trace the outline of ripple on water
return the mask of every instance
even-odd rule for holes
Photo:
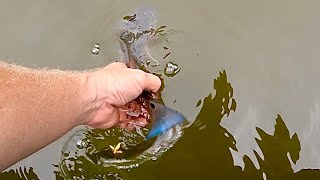
[[[136,132],[131,132],[121,129],[104,130],[90,129],[85,128],[74,133],[65,144],[61,153],[61,161],[59,166],[63,176],[66,178],[71,178],[71,172],[75,171],[75,167],[84,169],[82,173],[88,173],[87,169],[93,169],[88,166],[95,166],[107,169],[113,167],[117,169],[129,169],[136,168],[146,161],[152,160],[156,160],[173,146],[182,135],[182,126],[178,126],[159,136],[153,140],[147,141],[144,140],[144,135]],[[109,145],[113,146],[121,142],[121,149],[124,153],[114,155]],[[146,134],[148,131],[145,127],[142,131]]]
[[[59,166],[61,174],[67,179],[72,178],[74,174],[81,175],[100,173],[111,168],[122,169],[130,169],[139,167],[143,163],[150,160],[156,161],[160,156],[171,148],[178,141],[182,134],[182,126],[178,125],[161,135],[148,141],[145,141],[145,135],[149,132],[148,128],[142,128],[132,132],[117,128],[105,130],[93,129],[84,128],[75,132],[65,144],[62,150],[61,160]],[[151,29],[155,30],[156,18],[155,9],[145,7],[136,11],[134,15],[125,17],[124,20],[128,20],[121,28],[123,32],[128,32],[126,42],[131,43],[129,47],[122,48],[124,54],[130,54],[143,63],[153,60],[147,49],[147,41],[155,35],[146,32]],[[166,64],[165,73],[167,76],[172,77],[177,74],[180,70],[177,64],[170,62]],[[99,43],[92,48],[92,52],[95,56],[100,50]],[[120,143],[119,153],[114,153],[113,149]],[[133,39],[130,38],[133,33]],[[130,53],[125,52],[130,51]]]

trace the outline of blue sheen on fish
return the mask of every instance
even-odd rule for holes
[[[146,140],[148,140],[156,136],[160,135],[179,124],[181,124],[186,118],[180,113],[170,108],[166,107],[162,104],[159,103],[154,100],[150,100],[151,111],[152,117],[153,123],[152,121],[152,126],[147,136],[146,135]]]

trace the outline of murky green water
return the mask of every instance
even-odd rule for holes
[[[164,25],[173,30],[168,35],[151,45],[150,53],[157,59],[161,59],[164,63],[171,62],[181,68],[177,75],[170,77],[164,76],[166,86],[162,95],[166,104],[184,113],[193,123],[191,127],[185,129],[182,136],[175,145],[155,161],[150,160],[133,169],[123,170],[112,167],[106,168],[80,156],[74,160],[74,168],[68,172],[70,176],[101,179],[108,177],[115,179],[212,179],[216,177],[225,179],[229,178],[248,179],[283,179],[287,177],[293,179],[311,178],[318,179],[320,175],[319,141],[320,119],[319,95],[320,87],[318,83],[319,71],[320,23],[319,2],[294,0],[286,1],[224,1],[201,1],[187,2],[175,0],[169,1],[113,1],[109,0],[35,1],[13,1],[2,1],[0,8],[0,58],[7,61],[32,66],[60,67],[64,69],[86,69],[102,66],[119,58],[118,38],[114,36],[118,33],[121,18],[141,6],[150,5],[158,10],[158,25]],[[0,179],[11,178],[15,175],[43,179],[59,179],[60,175],[57,165],[61,162],[60,158],[62,147],[75,130],[54,143],[10,168],[0,175]],[[100,46],[100,55],[92,55],[91,50],[97,42]]]

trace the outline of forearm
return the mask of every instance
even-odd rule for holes
[[[84,98],[86,79],[85,75],[80,73],[46,70],[35,70],[14,66],[10,66],[0,62],[0,171],[8,166],[33,153],[57,139],[73,128],[82,123],[84,120],[88,100]]]

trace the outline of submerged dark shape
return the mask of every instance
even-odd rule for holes
[[[147,43],[150,37],[155,36],[157,32],[155,28],[156,19],[155,14],[155,10],[151,8],[141,8],[143,9],[138,9],[134,15],[130,16],[132,18],[124,18],[125,21],[123,29],[121,33],[120,38],[122,46],[122,50],[124,54],[124,58],[121,58],[128,68],[139,69],[143,70],[147,72],[146,67],[151,60],[159,64],[156,60],[152,59],[147,50]],[[148,122],[152,122],[151,128],[145,140],[148,140],[159,135],[160,135],[179,124],[181,124],[186,118],[180,113],[172,109],[165,106],[161,99],[160,92],[154,93],[145,91],[137,98],[128,104],[135,104],[137,107],[129,109],[127,105],[126,111],[129,118],[141,116]],[[145,124],[141,124],[133,122],[135,126],[144,126]]]

